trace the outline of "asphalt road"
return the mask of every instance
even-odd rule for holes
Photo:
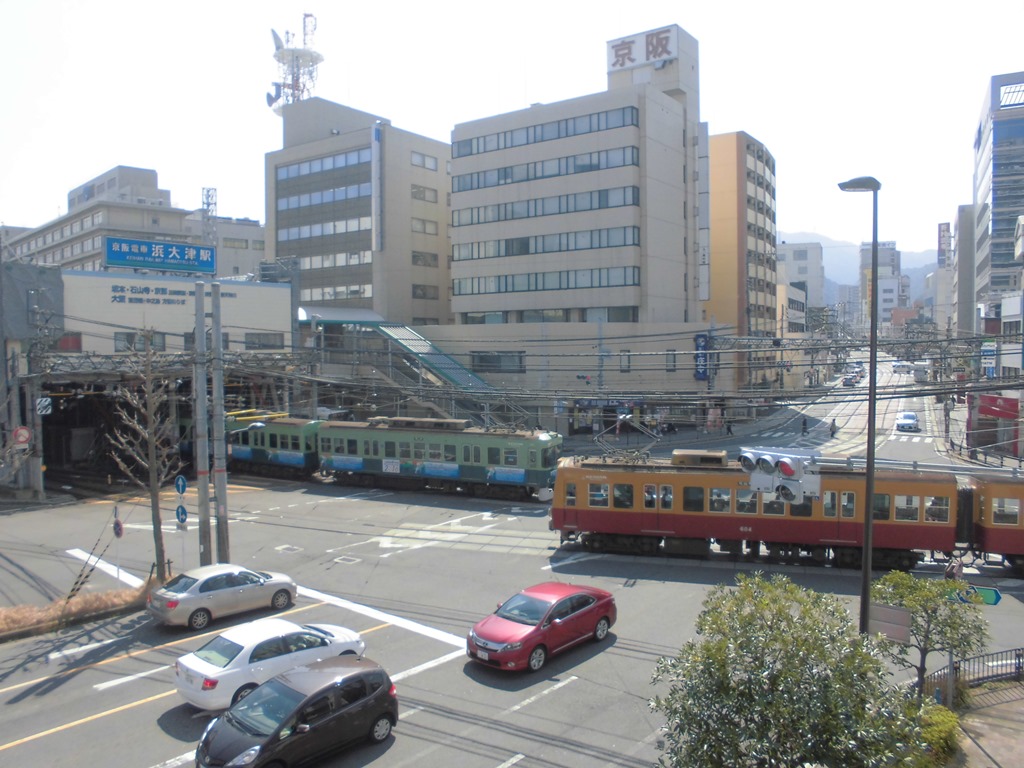
[[[658,760],[661,719],[647,705],[656,691],[649,683],[657,658],[674,653],[691,635],[704,595],[712,585],[733,582],[738,571],[780,571],[807,587],[840,595],[856,613],[860,573],[827,568],[599,555],[559,549],[557,536],[548,531],[545,507],[443,497],[280,483],[263,487],[234,485],[231,490],[231,543],[234,562],[291,573],[302,586],[299,602],[286,615],[298,621],[339,623],[364,633],[368,656],[381,662],[396,680],[403,716],[393,738],[379,746],[361,746],[323,765],[365,765],[379,759],[392,766],[649,766]],[[0,645],[0,695],[5,706],[0,726],[0,764],[164,768],[190,764],[194,747],[211,716],[182,703],[173,687],[173,660],[201,645],[210,636],[157,626],[143,613]],[[591,583],[615,593],[620,617],[605,644],[586,644],[554,660],[538,674],[508,675],[467,662],[463,639],[470,625],[519,587],[550,579]],[[59,595],[78,574],[78,559],[68,551],[88,552],[111,523],[112,503],[100,501],[8,516],[2,520],[4,546],[22,546],[17,560],[32,556],[25,583],[8,589],[41,589]],[[148,572],[151,543],[148,505],[120,503],[119,514],[127,529],[124,538],[103,553],[105,569],[95,570],[90,588],[102,589],[116,583],[117,573],[141,578]],[[1003,588],[1003,603],[984,610],[992,624],[993,650],[1018,646],[1024,587],[995,566],[968,575]],[[177,500],[173,492],[163,501],[168,552],[178,567],[198,562],[196,527],[179,533],[173,515]]]

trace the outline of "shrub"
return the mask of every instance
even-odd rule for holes
[[[145,604],[145,596],[150,586],[146,585],[138,588],[89,593],[82,593],[68,600],[62,598],[44,606],[17,606],[0,609],[0,634],[8,634],[25,631],[48,632],[65,625],[77,623],[96,615],[119,610],[141,609]]]
[[[941,705],[929,705],[922,710],[921,719],[922,739],[928,746],[933,765],[943,766],[956,754],[959,748],[959,718],[954,712]]]

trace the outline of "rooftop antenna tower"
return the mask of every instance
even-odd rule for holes
[[[317,24],[314,14],[304,13],[303,20],[302,47],[295,46],[295,35],[286,31],[283,41],[276,31],[271,30],[275,47],[274,57],[279,66],[280,80],[271,84],[274,90],[266,94],[267,104],[280,116],[285,105],[294,103],[309,97],[315,84],[318,66],[323,60],[323,55],[312,49],[313,39]]]

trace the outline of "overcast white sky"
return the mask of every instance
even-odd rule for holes
[[[935,248],[937,223],[953,220],[958,205],[972,202],[973,142],[988,80],[993,75],[1024,70],[1024,4],[1019,0],[985,0],[972,6],[943,0],[861,0],[856,3],[718,0],[714,2],[571,0],[384,2],[221,0],[154,2],[146,0],[0,0],[0,65],[5,89],[0,127],[0,223],[36,227],[65,213],[67,191],[119,164],[155,169],[177,207],[199,208],[204,186],[218,189],[218,214],[264,220],[263,154],[281,147],[281,119],[266,106],[265,94],[279,77],[270,29],[301,37],[304,12],[317,16],[313,47],[324,55],[314,95],[388,118],[399,128],[448,142],[454,124],[606,89],[605,43],[614,38],[676,23],[699,41],[700,115],[712,134],[745,131],[766,144],[777,160],[778,228],[786,232],[814,232],[840,241],[857,242],[871,239],[870,195],[840,193],[836,182],[866,174],[880,179],[880,240],[894,240],[904,253]]]

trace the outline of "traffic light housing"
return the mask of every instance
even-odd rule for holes
[[[775,493],[786,502],[802,502],[805,496],[820,496],[820,478],[816,472],[807,472],[808,467],[812,465],[816,456],[812,454],[797,454],[776,449],[749,449],[743,448],[738,461],[745,472],[750,473],[750,489],[763,493]]]

